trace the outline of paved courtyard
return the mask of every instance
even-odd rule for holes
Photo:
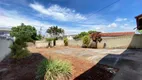
[[[90,61],[94,61],[92,62],[96,63],[101,60],[101,59],[109,54],[119,55],[125,51],[127,49],[89,49],[85,48],[87,49],[81,48],[75,48],[65,47],[63,48],[57,48],[53,50],[51,49],[46,51],[49,53],[50,53],[65,54],[74,56],[84,58]]]
[[[73,56],[85,59],[90,61],[94,63],[94,64],[101,63],[99,64],[103,64],[113,67],[118,68],[119,70],[115,76],[114,76],[113,80],[142,80],[142,49],[95,49],[79,48],[63,47],[58,47],[54,48],[46,49],[44,51],[45,54],[46,52],[49,53],[64,54]]]

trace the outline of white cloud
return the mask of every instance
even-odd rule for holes
[[[40,21],[27,17],[23,15],[21,15],[16,11],[11,10],[7,10],[0,8],[0,12],[1,10],[0,15],[0,27],[10,28],[14,26],[21,25],[19,24],[23,23],[27,25],[31,25],[35,27],[35,29],[36,27],[38,31],[40,29],[38,28],[42,26],[47,28],[46,29],[52,25],[53,24],[47,23],[49,22],[43,23]]]
[[[37,20],[32,19],[23,15],[18,14],[18,12],[16,11],[11,11],[0,8],[1,13],[0,14],[0,26],[5,26],[3,27],[12,26],[16,26],[22,23],[24,23],[28,25],[39,26],[51,26],[51,24],[47,23],[45,24],[44,22],[44,24],[41,22]]]
[[[128,19],[126,18],[118,18],[114,21],[118,21],[118,22],[122,21],[126,21]]]
[[[38,3],[33,3],[35,4],[30,4],[29,6],[40,13],[41,14],[43,14],[49,17],[51,17],[55,19],[55,20],[64,21],[73,21],[86,20],[86,17],[80,14],[81,13],[76,13],[75,10],[72,10],[68,8],[64,8],[59,6],[60,5],[53,5],[47,8],[46,8],[42,5]]]
[[[38,20],[32,19],[31,17],[27,17],[18,13],[18,11],[8,10],[1,8],[0,9],[1,13],[0,11],[0,27],[3,28],[10,28],[14,26],[21,25],[19,24],[23,23],[27,25],[31,25],[35,27],[36,27],[36,28],[38,31],[41,26],[44,28],[42,28],[42,32],[45,36],[45,34],[46,29],[48,29],[48,27],[55,25],[56,25],[58,24],[51,24],[48,22],[47,21],[45,22],[44,23]],[[75,28],[70,27],[62,25],[58,25],[60,27],[64,29],[65,30],[65,34],[78,34],[78,33],[83,31],[85,29],[81,29],[81,27]]]
[[[124,30],[122,31],[136,31],[134,30],[135,26],[132,24],[123,24],[119,27],[122,29]]]
[[[132,29],[132,27],[129,28],[129,25],[128,23],[123,25],[121,24],[117,24],[120,22],[115,22],[115,21],[125,21],[128,19],[126,18],[119,18],[115,20],[114,22],[115,23],[109,23],[102,15],[94,14],[87,14],[83,15],[79,13],[78,13],[74,10],[72,10],[68,8],[64,8],[57,5],[53,5],[47,8],[37,3],[33,3],[35,4],[30,4],[30,8],[31,7],[40,13],[43,19],[43,20],[48,17],[53,19],[57,21],[67,21],[71,23],[72,25],[73,26],[68,26],[71,24],[63,25],[57,24],[53,23],[53,24],[47,21],[43,23],[42,21],[31,18],[33,17],[28,17],[21,14],[18,13],[20,12],[13,10],[8,10],[0,8],[0,27],[16,26],[21,24],[22,23],[23,23],[34,26],[35,26],[38,30],[40,26],[43,26],[43,31],[45,34],[46,29],[51,26],[54,25],[56,25],[64,29],[66,34],[77,34],[83,31],[94,30],[102,32],[111,32],[116,31],[116,28],[114,27],[122,28],[119,30],[125,31],[126,29],[126,28]],[[36,13],[35,15],[37,15]]]
[[[116,28],[117,26],[117,24],[116,23],[112,23],[107,26],[110,28]]]
[[[107,29],[106,26],[108,25],[97,25],[93,24],[95,25],[82,25],[80,26],[84,28],[81,28],[85,30],[85,31],[94,30],[98,31],[103,32]]]

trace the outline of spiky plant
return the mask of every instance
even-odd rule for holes
[[[42,61],[40,66],[38,68],[38,72],[37,70],[38,76],[37,77],[38,79],[42,79],[43,75],[44,76],[44,80],[59,80],[57,79],[65,80],[69,80],[71,76],[71,71],[72,67],[71,69],[71,64],[68,62],[60,60],[54,60],[48,59],[50,60],[44,60]]]

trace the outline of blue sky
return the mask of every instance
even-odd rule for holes
[[[48,27],[56,25],[64,29],[66,34],[76,34],[83,31],[94,30],[100,31],[103,32],[110,32],[135,31],[133,30],[136,26],[135,18],[134,17],[142,13],[142,0],[121,0],[114,4],[98,12],[98,10],[99,10],[112,3],[118,0],[102,0],[104,1],[98,0],[0,0],[0,27],[10,27],[20,25],[21,23],[25,23],[25,24],[34,26],[35,27],[36,27],[38,31],[42,25],[42,29],[43,35],[45,32],[47,28],[48,30]]]

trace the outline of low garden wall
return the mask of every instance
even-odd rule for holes
[[[36,47],[39,48],[44,48],[48,46],[48,42],[44,41],[36,41],[35,44]]]
[[[12,41],[11,40],[1,39],[0,40],[0,61],[4,59],[6,55],[7,56],[10,52],[11,50],[9,49],[11,48],[9,48],[12,43]]]
[[[141,45],[142,41],[142,35],[138,34],[134,34],[136,35],[129,36],[125,36],[115,37],[107,38],[103,38],[102,42],[98,44],[98,48],[103,48],[104,46],[104,42],[106,44],[105,47],[106,48],[142,48],[142,43]]]
[[[103,39],[101,43],[98,43],[98,48],[105,48],[103,47],[111,49],[116,48],[142,48],[142,35],[138,34],[136,34],[132,36],[127,36],[113,37],[103,37]],[[82,45],[82,40],[76,40],[78,41],[74,40],[70,40],[68,41],[69,45],[70,46],[74,46],[81,47]],[[36,47],[47,47],[48,46],[48,42],[42,41],[38,41],[35,43]],[[64,46],[64,44],[63,40],[57,40],[56,42],[56,46]],[[104,45],[105,43],[105,47]]]

